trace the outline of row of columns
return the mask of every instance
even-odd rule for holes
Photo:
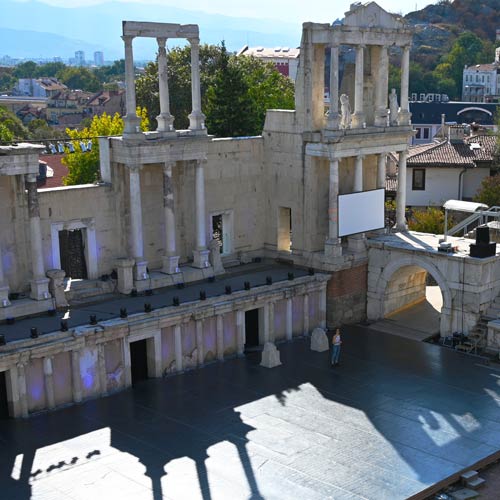
[[[374,125],[382,127],[387,126],[388,91],[389,59],[388,54],[388,46],[382,44],[378,49],[377,71],[375,85],[375,112]],[[354,111],[351,124],[352,128],[362,128],[366,126],[366,120],[364,108],[364,51],[367,47],[363,44],[358,44],[356,48],[354,97]],[[327,128],[332,129],[338,129],[340,125],[339,104],[339,77],[338,73],[339,63],[339,45],[332,45],[330,56],[330,107]],[[400,108],[397,119],[391,117],[391,125],[409,125],[410,116],[408,95],[409,89],[409,64],[410,46],[404,46],[401,63],[401,98]]]
[[[125,47],[125,69],[126,91],[126,114],[124,118],[124,136],[137,134],[141,132],[140,127],[140,119],[136,113],[135,75],[132,43],[135,36],[125,35],[121,37]],[[175,132],[174,125],[174,118],[170,112],[170,101],[168,83],[168,72],[166,47],[167,37],[158,37],[157,41],[158,47],[158,66],[160,113],[157,118],[157,131],[163,135]],[[188,38],[191,48],[191,78],[192,100],[192,111],[189,117],[191,131],[205,131],[205,117],[201,110],[200,66],[199,57],[199,38]]]
[[[147,267],[147,262],[144,257],[144,247],[143,236],[141,188],[140,181],[140,167],[132,164],[129,168],[130,207],[130,232],[132,257],[135,261],[134,280],[143,280],[148,278]],[[176,227],[174,190],[172,175],[175,162],[164,163],[163,172],[163,200],[165,228],[165,254],[163,258],[163,264],[162,271],[167,274],[174,274],[179,272],[179,257],[176,242]],[[195,170],[195,209],[196,247],[193,251],[193,266],[199,268],[209,267],[206,230],[206,212],[204,171],[206,163],[205,159],[196,161]]]
[[[325,247],[325,254],[330,257],[340,256],[342,254],[341,243],[338,233],[339,228],[338,213],[339,177],[339,158],[334,158],[330,160],[328,204],[328,236]],[[359,155],[355,157],[353,187],[352,192],[357,193],[363,191],[363,165],[364,155]],[[377,189],[383,189],[385,186],[385,178],[387,157],[384,153],[377,155]],[[406,203],[405,197],[406,191],[400,191],[398,182],[398,206]],[[403,165],[405,173],[403,175],[406,179],[406,163],[402,165],[400,156],[400,173]]]

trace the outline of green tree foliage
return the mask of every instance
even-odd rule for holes
[[[91,92],[97,92],[101,86],[99,81],[93,72],[87,68],[79,67],[67,67],[57,73],[57,78],[63,83],[71,89],[76,90],[76,89]]]
[[[444,212],[439,208],[433,207],[429,207],[425,210],[415,210],[412,215],[412,216],[408,222],[408,226],[410,230],[427,233],[436,234],[444,234]]]
[[[275,70],[273,66],[251,58],[239,57],[228,53],[223,44],[221,46],[207,45],[200,46],[200,82],[202,98],[202,108],[207,117],[207,125],[209,132],[218,135],[252,135],[261,133],[266,108],[291,109],[294,105],[294,88],[292,82]],[[171,114],[176,118],[174,124],[177,129],[186,129],[189,125],[188,115],[191,111],[191,87],[190,46],[170,50],[167,57]],[[149,63],[145,69],[145,73],[136,80],[137,103],[148,109],[150,119],[154,128],[156,124],[155,118],[159,113],[157,63]],[[236,120],[231,130],[222,131],[217,124],[223,120],[220,110],[216,109],[214,102],[219,103],[228,114],[226,121]],[[247,117],[238,117],[232,110],[237,105],[242,106]],[[218,85],[223,85],[224,89],[215,90]],[[244,122],[246,127],[242,127],[240,122]],[[226,75],[222,75],[226,71],[230,72]],[[240,93],[235,92],[237,86]],[[215,115],[211,116],[213,110]]]
[[[35,62],[31,61],[27,61],[17,65],[14,69],[13,74],[16,78],[35,78],[37,75],[38,66]]]
[[[107,83],[118,80],[123,80],[125,75],[125,59],[121,59],[113,62],[112,66],[104,66],[96,68],[93,70],[96,77],[101,83]]]
[[[0,106],[0,141],[5,142],[24,139],[29,138],[29,133],[27,129],[23,124],[16,115],[3,106]]]
[[[66,139],[67,137],[64,131],[57,130],[49,126],[46,120],[42,119],[34,119],[29,123],[27,127],[29,132],[29,137],[31,140],[54,139]]]
[[[68,166],[68,175],[63,179],[64,185],[72,185],[94,183],[99,177],[99,146],[96,138],[99,136],[106,136],[121,135],[123,131],[124,125],[123,119],[117,113],[113,116],[104,113],[99,116],[94,116],[90,125],[80,130],[76,129],[66,129],[66,133],[71,140],[75,150],[74,154],[67,152],[63,159],[63,163]],[[149,123],[145,109],[137,108],[137,113],[141,118],[141,129],[144,131],[148,130]],[[93,138],[91,151],[82,151],[80,144],[80,140],[86,143]]]
[[[13,69],[6,67],[0,67],[0,93],[11,91],[17,82],[17,80],[13,74]]]
[[[474,201],[488,205],[488,207],[496,206],[500,206],[500,175],[484,178],[478,191],[474,199]]]
[[[242,70],[235,57],[231,58],[223,43],[221,50],[218,69],[212,86],[207,89],[205,110],[206,114],[206,124],[209,131],[217,136],[228,137],[254,135],[258,126],[258,117],[255,112],[257,104],[250,92],[250,87],[246,80]]]

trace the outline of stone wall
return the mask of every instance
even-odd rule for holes
[[[426,283],[427,271],[420,268],[409,266],[396,271],[387,286],[384,299],[385,299],[385,316],[396,313],[399,311],[424,300],[426,296]]]

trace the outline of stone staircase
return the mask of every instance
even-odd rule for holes
[[[65,295],[68,302],[73,302],[104,294],[113,293],[116,287],[116,281],[111,279],[107,281],[97,280],[73,280],[69,279],[65,281]]]

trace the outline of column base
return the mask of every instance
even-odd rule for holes
[[[338,112],[333,112],[335,113],[328,113],[327,118],[327,127],[325,128],[332,130],[337,130],[340,128],[340,124],[341,118]]]
[[[325,250],[324,248],[325,256],[331,258],[338,257],[342,256],[342,247],[340,241],[340,239],[334,239],[332,240],[327,240],[325,244]]]
[[[56,269],[51,269],[46,272],[47,277],[50,279],[49,286],[49,290],[52,296],[55,298],[56,308],[61,308],[69,306],[65,296],[64,278],[66,274],[64,270]]]
[[[366,238],[364,233],[357,235],[355,235],[348,237],[348,249],[354,252],[361,252],[366,250]]]
[[[164,256],[162,259],[162,272],[166,274],[175,274],[180,272],[179,267],[179,256]]]
[[[128,114],[124,116],[124,129],[123,136],[127,137],[128,136],[142,136],[142,132],[140,127],[141,123],[141,119],[135,114],[129,116]]]
[[[174,125],[173,127],[174,120],[174,118],[171,114],[167,113],[160,113],[156,118],[158,124],[157,128],[157,132],[175,132]]]
[[[147,270],[147,261],[137,259],[135,263],[134,272],[134,281],[139,281],[148,279],[149,277]]]
[[[397,122],[399,126],[411,125],[410,124],[411,113],[408,111],[399,111]]]
[[[11,305],[8,297],[9,295],[9,287],[7,286],[1,285],[0,288],[0,307],[7,307]]]
[[[190,122],[189,129],[189,130],[194,131],[203,131],[206,133],[205,121],[206,117],[205,116],[202,112],[198,111],[193,111],[188,117]]]
[[[353,113],[352,116],[351,124],[351,128],[362,128],[366,127],[366,118],[364,113]]]
[[[210,267],[209,258],[208,260],[209,254],[209,250],[194,250],[193,253],[194,260],[193,261],[193,267],[199,268],[201,269]]]
[[[376,110],[374,122],[375,126],[380,127],[387,127],[388,123],[388,111],[385,109]]]
[[[45,300],[51,297],[48,289],[49,283],[49,278],[39,278],[30,281],[30,285],[31,289],[30,297],[34,300]]]
[[[132,291],[133,287],[134,277],[133,272],[135,260],[133,259],[121,258],[116,260],[117,272],[117,288],[118,292],[124,294],[128,294]]]
[[[395,230],[398,232],[406,232],[408,231],[408,227],[406,223],[397,223],[395,226]]]

